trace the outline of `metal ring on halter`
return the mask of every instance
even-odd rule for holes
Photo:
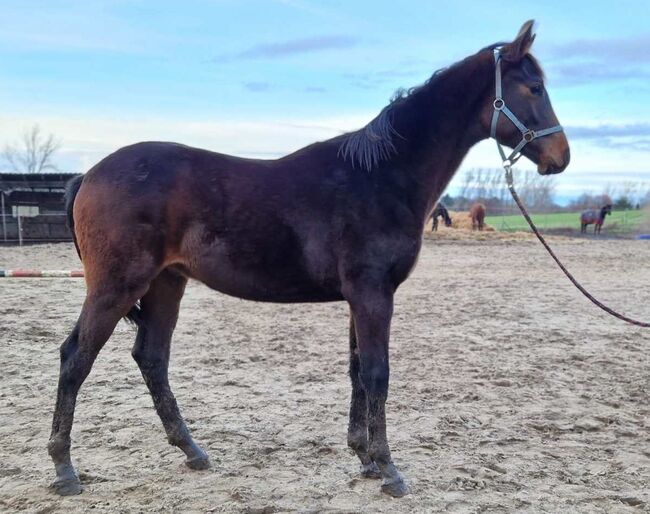
[[[523,139],[528,143],[534,140],[536,136],[535,131],[531,130],[529,130],[523,134]]]
[[[496,98],[493,102],[493,107],[496,111],[500,111],[504,108],[505,104],[505,101],[501,98]]]

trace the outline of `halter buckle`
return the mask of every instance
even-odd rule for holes
[[[536,137],[535,131],[531,130],[529,130],[523,134],[523,139],[528,143],[529,143],[535,139]]]
[[[505,104],[504,100],[501,98],[496,98],[493,102],[493,107],[496,111],[500,111],[504,108]]]

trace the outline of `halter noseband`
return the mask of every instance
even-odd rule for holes
[[[494,110],[491,123],[490,137],[495,139],[498,149],[503,161],[503,165],[506,172],[506,176],[511,178],[510,170],[512,166],[521,156],[521,151],[525,145],[538,138],[558,132],[563,131],[562,125],[557,125],[553,127],[535,131],[526,127],[506,105],[502,95],[501,60],[500,48],[494,48],[496,88],[495,95],[495,99],[493,103]],[[502,146],[498,141],[496,135],[497,126],[499,118],[501,112],[518,128],[522,135],[522,140],[518,143],[509,156],[506,156]]]

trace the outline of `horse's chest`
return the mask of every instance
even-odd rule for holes
[[[395,255],[390,270],[390,274],[395,286],[399,285],[406,280],[417,264],[417,261],[421,247],[421,239],[417,238],[402,244],[400,249]]]
[[[363,251],[352,252],[347,263],[349,269],[358,270],[373,270],[372,274],[383,274],[385,279],[396,287],[407,278],[416,265],[422,241],[421,237],[380,237],[366,245]]]

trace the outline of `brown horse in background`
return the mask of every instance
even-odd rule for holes
[[[78,494],[82,488],[70,457],[71,432],[77,395],[97,356],[122,317],[129,317],[138,327],[133,353],[170,442],[185,453],[189,468],[204,469],[211,465],[207,454],[191,437],[168,382],[170,344],[187,280],[195,279],[218,291],[244,299],[271,302],[315,302],[346,301],[350,306],[349,365],[352,390],[347,442],[360,459],[363,476],[383,478],[382,491],[394,496],[406,495],[408,488],[392,460],[386,434],[385,404],[389,385],[389,337],[394,293],[415,266],[429,212],[471,147],[489,136],[495,89],[494,47],[501,46],[504,97],[516,115],[533,129],[558,125],[543,83],[543,72],[528,51],[533,41],[532,22],[527,22],[512,43],[491,46],[433,75],[426,83],[393,100],[366,128],[309,146],[277,160],[245,159],[172,143],[148,142],[125,147],[105,158],[81,178],[74,180],[67,193],[69,221],[85,272],[87,294],[78,321],[60,350],[61,368],[49,447],[57,475],[52,487],[60,494]],[[540,174],[560,173],[569,163],[568,141],[562,132],[526,144],[523,153],[537,164]],[[522,138],[518,128],[502,118],[498,125],[497,140],[512,147]]]
[[[472,230],[477,230],[482,231],[484,228],[484,222],[486,214],[486,208],[484,204],[480,203],[476,203],[471,206],[469,213],[469,216],[472,221]]]
[[[581,229],[581,233],[586,233],[588,224],[594,224],[594,233],[600,234],[606,216],[612,213],[612,204],[607,204],[599,210],[591,210],[583,211],[580,217]]]

